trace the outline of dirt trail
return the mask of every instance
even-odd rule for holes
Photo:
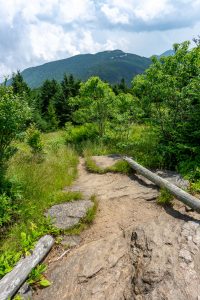
[[[86,200],[95,193],[98,201],[98,209],[94,224],[82,233],[80,244],[70,250],[68,254],[60,260],[50,264],[47,276],[53,283],[50,287],[37,292],[32,299],[39,300],[46,299],[63,300],[109,300],[134,299],[138,300],[147,299],[158,300],[162,299],[177,300],[196,300],[200,299],[200,270],[198,266],[200,259],[199,251],[200,241],[200,230],[199,221],[172,209],[167,212],[154,202],[158,192],[154,184],[144,181],[135,175],[131,177],[117,173],[97,174],[87,173],[82,157],[79,164],[79,176],[71,190],[83,192]],[[115,163],[116,157],[93,157],[102,168]]]
[[[145,186],[138,182],[133,175],[132,178],[122,174],[117,173],[97,174],[88,173],[85,168],[83,159],[80,159],[79,170],[79,177],[72,189],[75,190],[79,190],[87,197],[93,194],[97,195],[98,203],[98,212],[92,227],[91,227],[82,234],[83,239],[86,243],[90,241],[105,237],[111,234],[120,232],[133,225],[146,222],[154,218],[160,214],[162,209],[153,203],[148,202],[146,201],[155,199],[158,193],[155,185],[150,183]],[[94,157],[98,166],[105,167],[112,165],[116,160],[115,158],[107,157],[103,157]]]

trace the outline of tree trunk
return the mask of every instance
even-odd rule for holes
[[[54,244],[54,239],[50,235],[46,235],[39,240],[32,254],[26,257],[21,259],[18,263],[13,269],[13,270],[4,276],[0,281],[0,300],[5,300],[9,299],[14,296],[21,286],[24,283],[32,269],[44,258]]]
[[[200,213],[200,200],[184,191],[178,187],[173,184],[162,178],[156,174],[153,173],[147,169],[143,167],[130,158],[128,157],[123,157],[124,160],[128,162],[131,167],[140,174],[156,184],[157,185],[162,188],[164,188],[171,192],[176,198],[188,206]]]

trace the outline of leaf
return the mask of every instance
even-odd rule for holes
[[[40,282],[40,286],[45,287],[47,287],[51,285],[52,284],[49,280],[45,279],[41,279],[43,280],[40,280],[39,284]]]

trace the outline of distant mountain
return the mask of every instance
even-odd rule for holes
[[[168,50],[166,51],[160,55],[156,55],[158,58],[171,56],[175,54],[174,50]]]
[[[102,79],[112,84],[120,82],[121,78],[124,78],[127,84],[131,84],[130,83],[132,79],[135,75],[145,72],[143,71],[148,68],[151,63],[151,59],[149,58],[139,56],[134,54],[126,53],[120,50],[116,50],[112,51],[107,51],[101,52],[94,54],[87,54],[77,55],[69,58],[46,63],[37,67],[33,67],[26,69],[21,73],[24,79],[31,88],[39,87],[46,79],[55,79],[61,81],[65,72],[67,75],[72,74],[76,78],[84,81],[93,76],[98,76]]]

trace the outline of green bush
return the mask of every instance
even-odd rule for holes
[[[157,204],[165,206],[170,206],[172,205],[173,195],[166,189],[162,189],[161,188],[160,193],[157,199]]]
[[[73,143],[78,144],[84,141],[91,140],[89,141],[93,141],[97,138],[98,134],[95,124],[87,123],[83,125],[77,126],[76,127],[74,126],[70,123],[66,123],[66,127],[65,125],[66,131],[66,141],[69,143]]]
[[[12,143],[17,137],[26,127],[26,122],[30,117],[30,110],[25,99],[18,95],[14,95],[12,88],[0,85],[0,190],[3,191],[5,182],[5,175],[8,161],[10,157],[14,154],[16,149],[13,147]]]
[[[26,134],[27,140],[27,144],[31,147],[32,153],[36,154],[37,153],[42,153],[43,149],[43,145],[41,139],[41,135],[40,131],[36,128],[34,124],[33,124],[27,129]]]
[[[0,196],[0,228],[4,225],[10,222],[13,211],[12,203],[11,199],[7,195],[3,194],[1,195]]]

